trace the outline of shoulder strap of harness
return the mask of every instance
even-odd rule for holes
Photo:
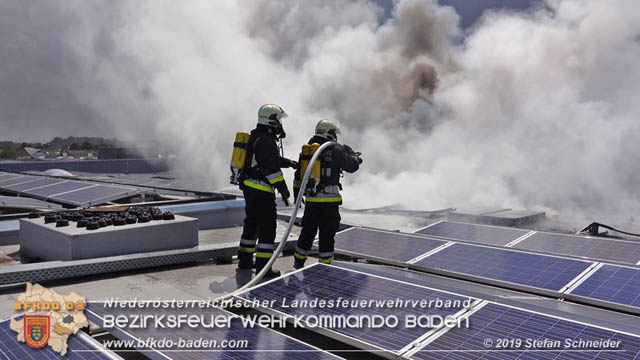
[[[255,153],[256,142],[260,139],[259,135],[254,138],[250,137],[249,141],[247,144],[247,152],[244,165],[242,171],[239,176],[241,180],[247,179],[247,177],[252,170],[257,170],[252,166]]]

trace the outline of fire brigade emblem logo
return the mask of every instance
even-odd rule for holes
[[[23,319],[24,325],[24,334],[25,342],[31,347],[36,348],[40,348],[46,345],[49,339],[50,333],[50,316],[34,315],[25,315]]]

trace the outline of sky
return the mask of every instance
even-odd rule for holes
[[[486,9],[512,9],[515,11],[527,10],[534,2],[534,0],[439,0],[440,4],[454,7],[460,16],[461,18],[461,28],[466,29],[472,25],[482,14]],[[377,3],[384,7],[386,14],[390,14],[393,7],[393,0],[376,0]]]

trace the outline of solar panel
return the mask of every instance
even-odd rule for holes
[[[25,195],[26,194],[44,197],[48,197],[67,192],[89,187],[95,185],[87,182],[71,181],[66,181],[61,183],[60,183],[42,187],[35,189],[24,191]]]
[[[17,333],[10,329],[10,320],[0,322],[0,356],[4,355],[5,359],[27,360],[44,359],[60,359],[87,360],[114,359],[104,353],[105,348],[99,348],[95,345],[83,339],[78,335],[72,335],[68,338],[67,345],[67,354],[63,356],[56,352],[49,346],[38,349],[29,347],[26,343],[17,341]],[[21,319],[21,316],[16,319]]]
[[[25,182],[30,180],[34,178],[31,176],[15,176],[17,177],[7,178],[9,179],[0,180],[0,187],[4,187],[3,188],[7,186],[24,182]]]
[[[515,248],[567,255],[580,256],[594,259],[598,259],[636,264],[640,259],[640,242],[586,237],[582,236],[568,235],[538,232],[518,243],[513,247]]]
[[[7,207],[27,207],[50,208],[61,208],[61,206],[34,199],[19,197],[0,196],[0,206]]]
[[[473,224],[445,221],[441,221],[418,231],[415,233],[438,237],[453,240],[462,240],[472,242],[495,245],[505,245],[525,235],[530,232],[529,230]]]
[[[593,263],[584,261],[557,257],[475,245],[456,243],[425,258],[411,265],[418,269],[432,268],[484,278],[556,291],[560,290],[589,267]]]
[[[50,185],[59,183],[64,182],[64,180],[49,178],[34,178],[29,181],[13,185],[3,186],[6,189],[18,192],[23,192],[23,191],[37,188]]]
[[[401,306],[397,307],[338,306],[334,307],[285,307],[282,303],[290,305],[293,300],[314,300],[330,302],[349,301],[349,303],[361,301],[384,301],[400,299],[405,300],[465,300],[463,297],[395,280],[375,276],[320,263],[311,266],[259,286],[240,295],[240,297],[251,300],[255,299],[273,301],[271,309],[281,313],[297,316],[357,316],[366,315],[397,316],[399,321],[395,328],[383,327],[379,328],[367,327],[335,327],[327,326],[333,336],[350,339],[368,348],[381,349],[397,353],[423,335],[425,331],[419,327],[406,327],[405,315],[438,315],[444,317],[459,312],[462,308],[424,307]]]
[[[92,187],[57,195],[51,197],[52,200],[68,203],[75,205],[93,205],[121,198],[138,193],[137,189],[116,187],[111,186],[100,185]]]
[[[16,178],[23,176],[24,175],[10,174],[4,174],[0,180],[0,184],[4,181]]]
[[[412,356],[412,359],[549,359],[594,359],[598,358],[617,359],[634,359],[638,356],[640,347],[640,338],[552,317],[489,303],[471,315],[469,319],[469,327],[452,327]],[[601,346],[597,347],[576,343],[580,341],[610,340],[620,341],[620,347],[605,349]],[[520,340],[521,346],[508,346],[502,351],[496,349],[497,343],[502,339]],[[528,340],[531,345],[537,340],[546,341],[545,345],[529,346],[529,351],[517,351],[523,348]],[[565,348],[566,339],[578,346]]]
[[[637,307],[640,307],[640,268],[634,268],[606,264],[592,274],[578,286],[570,292],[571,294],[588,297],[609,302]]]
[[[171,174],[164,177],[160,174],[150,174],[126,175],[118,174],[114,175],[97,177],[91,174],[79,174],[78,178],[90,181],[98,180],[113,184],[134,186],[139,187],[152,187],[175,190],[181,192],[204,191],[209,191],[207,183],[201,183],[190,180],[173,179]]]
[[[335,238],[335,247],[337,253],[348,254],[362,254],[368,257],[377,258],[383,260],[391,260],[401,262],[406,262],[422,254],[430,251],[448,242],[445,241],[426,238],[404,234],[365,229],[361,228],[352,228],[345,231],[338,233]]]
[[[166,343],[172,341],[174,345],[161,348],[157,347],[152,348],[157,353],[161,353],[165,359],[265,359],[269,360],[286,359],[338,359],[331,354],[269,329],[256,325],[252,327],[244,326],[240,318],[226,311],[211,307],[201,308],[196,306],[177,309],[165,308],[145,308],[141,309],[125,308],[110,308],[101,303],[91,302],[85,312],[89,319],[102,326],[105,315],[152,315],[156,316],[181,315],[205,315],[208,323],[210,316],[218,316],[230,318],[230,326],[219,326],[211,328],[185,326],[178,329],[164,328],[149,326],[145,328],[127,328],[126,332],[135,338],[146,339],[152,338],[158,340],[166,339]],[[247,347],[229,348],[225,350],[208,347],[185,349],[178,344],[180,340],[195,340],[200,339],[223,341],[248,341]],[[121,338],[126,335],[111,328],[106,328]],[[152,350],[148,348],[138,348],[138,350]]]

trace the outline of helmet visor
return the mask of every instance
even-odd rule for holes
[[[330,140],[337,140],[338,136],[339,133],[340,135],[340,130],[337,128],[327,130],[325,138],[329,139]]]

